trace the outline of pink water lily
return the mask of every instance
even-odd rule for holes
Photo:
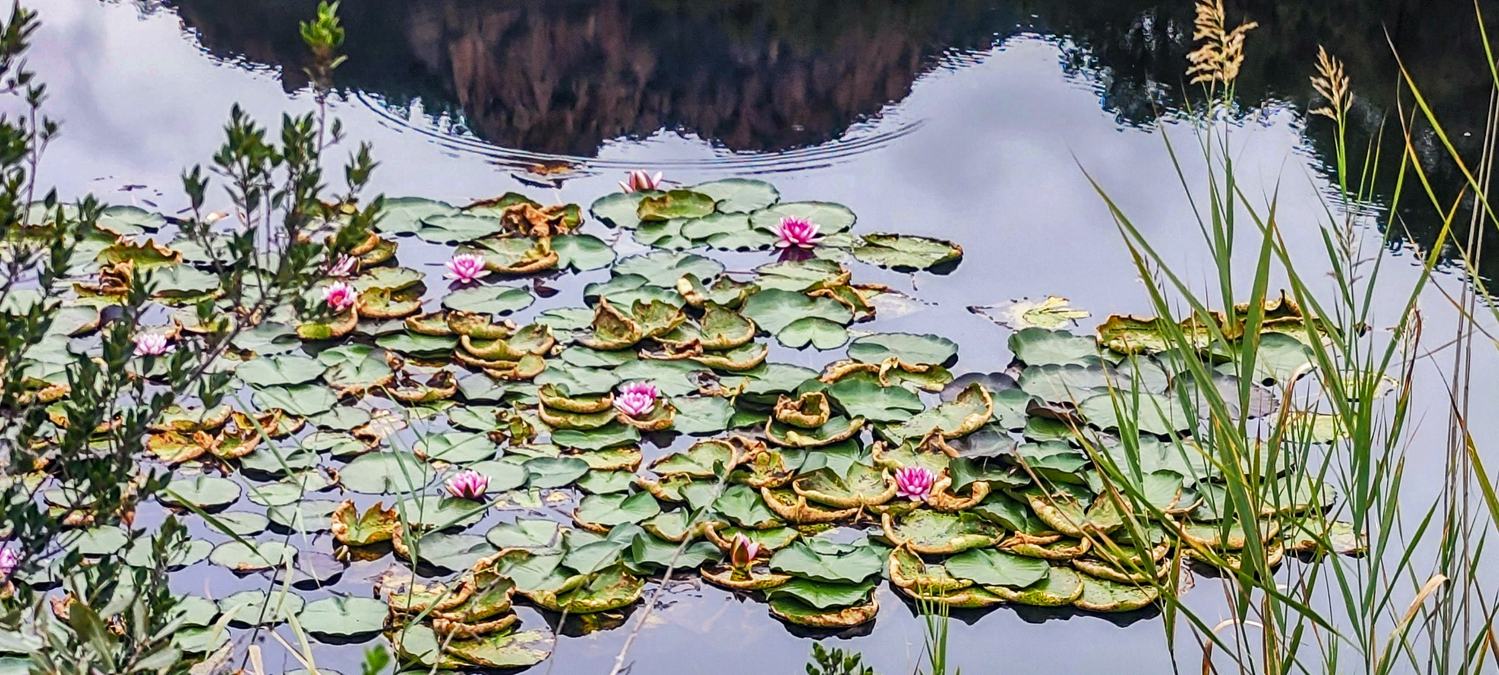
[[[356,257],[345,254],[340,254],[337,259],[329,262],[325,267],[325,274],[330,277],[337,278],[347,278],[353,274],[358,260]]]
[[[732,567],[738,570],[747,571],[760,553],[761,545],[751,540],[742,533],[737,533],[732,541],[730,551],[730,562]]]
[[[777,228],[778,239],[775,245],[780,248],[795,248],[810,249],[819,243],[821,239],[818,235],[819,226],[806,219],[797,217],[784,217]]]
[[[652,175],[643,170],[634,170],[628,173],[627,180],[618,182],[622,191],[628,193],[657,190],[662,182],[663,175],[660,171]]]
[[[463,470],[446,481],[446,489],[452,496],[457,498],[478,501],[482,501],[488,489],[489,479],[485,475],[473,470]]]
[[[153,356],[162,356],[174,351],[174,346],[169,343],[167,336],[161,333],[149,332],[138,333],[133,339],[134,347],[134,355],[138,357]]]
[[[461,283],[472,283],[488,275],[490,271],[485,268],[485,260],[483,256],[478,254],[461,254],[453,256],[446,264],[447,272],[443,278],[455,280]]]
[[[8,580],[15,570],[19,563],[18,556],[14,550],[7,546],[0,549],[0,582]]]
[[[622,386],[615,398],[614,406],[627,417],[642,418],[648,416],[654,409],[660,393],[656,385],[649,382],[632,382]]]
[[[917,466],[899,468],[895,473],[895,478],[899,496],[915,501],[924,501],[930,496],[937,478],[936,474],[926,467]]]
[[[352,285],[338,280],[323,289],[323,297],[325,304],[334,312],[341,313],[353,307],[357,300],[357,292]]]

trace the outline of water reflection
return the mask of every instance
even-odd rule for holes
[[[919,125],[893,108],[925,73],[941,68],[961,68],[1020,33],[1040,33],[1059,44],[1064,70],[1099,93],[1099,103],[1125,125],[1147,125],[1185,107],[1180,71],[1191,40],[1191,3],[1094,0],[1060,3],[929,0],[748,1],[701,3],[681,0],[493,3],[480,0],[368,0],[346,15],[350,61],[339,73],[340,82],[402,125],[417,111],[438,122],[417,127],[452,148],[486,154],[497,162],[546,174],[569,171],[580,158],[599,168],[615,168],[612,161],[594,159],[611,143],[669,131],[701,139],[724,151],[708,161],[744,173],[820,166],[880,147]],[[1360,149],[1378,137],[1384,160],[1374,184],[1374,204],[1389,204],[1402,146],[1398,129],[1380,130],[1396,107],[1390,40],[1400,49],[1461,149],[1476,156],[1489,84],[1472,9],[1462,3],[1427,3],[1419,0],[1307,3],[1285,0],[1245,0],[1234,8],[1259,23],[1239,82],[1247,111],[1287,104],[1304,111],[1313,95],[1307,79],[1317,44],[1326,44],[1345,61],[1357,91],[1350,145]],[[168,3],[207,50],[223,59],[275,65],[287,89],[302,88],[305,52],[292,25],[310,13],[311,0],[176,0]],[[1409,200],[1394,237],[1398,246],[1408,236],[1421,250],[1434,243],[1439,224],[1425,200]],[[1416,137],[1439,197],[1455,198],[1464,182],[1438,155],[1434,139],[1426,132]],[[1308,124],[1305,138],[1326,172],[1335,163],[1329,124]]]

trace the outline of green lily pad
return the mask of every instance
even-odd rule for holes
[[[252,542],[248,544],[238,541],[229,541],[216,547],[209,555],[210,562],[237,572],[248,572],[281,567],[296,557],[297,549],[290,545],[277,541]],[[228,607],[227,603],[224,609],[227,613]]]
[[[771,569],[819,582],[857,584],[881,572],[884,566],[884,553],[877,547],[867,543],[840,544],[824,538],[812,538],[798,541],[776,552],[769,561]]]
[[[96,223],[97,227],[123,236],[132,236],[155,231],[167,224],[166,217],[134,206],[119,205],[106,208],[100,214]]]
[[[875,585],[875,580],[869,580],[859,583],[830,583],[805,579],[792,579],[791,581],[766,591],[766,597],[773,600],[788,597],[793,598],[808,606],[823,610],[852,606],[866,603]]]
[[[537,457],[525,462],[529,486],[536,488],[558,488],[567,486],[589,472],[589,466],[585,461],[572,457]]]
[[[723,263],[694,254],[669,251],[654,251],[649,253],[628,257],[616,263],[613,269],[614,275],[636,275],[645,279],[645,284],[669,288],[674,288],[678,279],[689,273],[700,278],[709,278],[720,274],[724,269]]]
[[[848,332],[842,324],[817,316],[810,316],[795,320],[776,333],[777,341],[790,348],[801,349],[809,345],[819,350],[826,351],[839,348],[848,341]]]
[[[441,357],[449,355],[458,343],[457,338],[450,336],[440,336],[426,335],[407,332],[400,332],[380,336],[376,340],[376,345],[384,349],[410,355],[422,357]]]
[[[331,386],[341,390],[350,389],[358,391],[388,383],[394,376],[393,371],[385,361],[382,354],[372,347],[360,344],[347,344],[325,350],[318,354],[317,359],[326,369],[322,378]]]
[[[839,325],[845,325],[852,320],[852,315],[847,307],[827,297],[814,298],[798,292],[770,288],[760,291],[746,300],[741,310],[742,315],[754,321],[762,330],[772,334],[778,334],[788,326],[801,319],[812,317],[820,318]]]
[[[613,494],[589,495],[581,499],[574,517],[581,522],[608,527],[629,523],[639,523],[660,513],[660,505],[650,493],[641,492],[631,495]]]
[[[780,195],[777,189],[771,184],[765,181],[737,178],[729,178],[699,184],[689,187],[691,191],[706,195],[716,200],[718,213],[747,213],[768,207],[779,201]]]
[[[935,431],[949,439],[962,437],[974,432],[991,420],[994,409],[992,397],[980,383],[974,382],[963,389],[951,400],[916,415],[897,425],[883,428],[880,433],[893,441],[899,442],[915,438],[921,438]]]
[[[988,548],[969,550],[947,559],[943,566],[955,577],[967,579],[984,586],[1005,586],[1017,588],[1027,587],[1048,577],[1051,566],[1044,560],[1015,555]]]
[[[277,590],[269,593],[261,590],[248,590],[229,595],[220,601],[220,607],[223,614],[232,616],[231,624],[241,626],[264,626],[282,623],[297,615],[304,607],[305,601],[296,594]]]
[[[648,195],[640,200],[635,214],[643,224],[647,221],[683,218],[699,218],[712,213],[716,203],[712,196],[678,188],[661,194]]]
[[[210,511],[228,506],[238,500],[242,492],[240,485],[228,479],[200,474],[192,477],[175,477],[167,484],[165,492],[159,497],[162,502],[171,505],[180,505],[189,504]]]
[[[560,544],[560,524],[551,520],[521,517],[510,523],[502,523],[492,528],[485,534],[490,543],[500,549],[515,548],[540,549],[552,549]]]
[[[924,409],[924,405],[917,394],[903,387],[881,385],[873,374],[859,373],[842,379],[827,387],[826,394],[851,417],[863,417],[873,422],[892,423],[904,422]]]
[[[1083,577],[1070,567],[1052,566],[1046,579],[1034,585],[1018,590],[1014,590],[1001,586],[990,590],[1008,601],[1031,606],[1056,607],[1069,605],[1079,598],[1083,591]]]
[[[858,338],[849,345],[848,354],[850,358],[867,363],[878,363],[895,356],[906,363],[944,365],[956,357],[958,350],[957,344],[943,337],[927,334],[893,333],[877,333]]]
[[[441,216],[451,216],[459,213],[458,208],[446,203],[428,199],[411,197],[386,198],[374,227],[377,231],[388,234],[405,234],[414,233],[421,229],[424,220],[437,218]]]
[[[582,450],[601,450],[621,445],[637,443],[640,439],[640,431],[628,425],[614,423],[597,429],[585,430],[557,430],[552,433],[552,442],[561,447]]]
[[[769,509],[758,491],[746,485],[728,485],[713,505],[713,510],[730,522],[741,527],[753,529],[762,529],[783,525],[775,513]]]
[[[534,297],[526,288],[507,286],[475,286],[451,292],[442,301],[443,306],[453,310],[487,314],[509,314],[524,309],[532,304]]]
[[[929,269],[961,259],[963,252],[961,247],[950,241],[917,236],[882,233],[862,235],[859,244],[853,248],[853,255],[861,261],[898,270],[918,270]]]
[[[1081,595],[1072,603],[1078,608],[1096,612],[1125,612],[1144,608],[1154,603],[1158,596],[1158,592],[1154,586],[1138,586],[1082,575],[1083,588]]]
[[[1033,327],[1020,330],[1009,336],[1009,347],[1016,358],[1029,366],[1052,365],[1097,365],[1101,363],[1099,346],[1094,338],[1076,335],[1060,330],[1052,330]]]
[[[424,533],[417,537],[408,537],[406,543],[414,558],[421,563],[449,571],[457,571],[470,568],[481,559],[494,554],[495,550],[483,536],[470,534],[438,531]]]
[[[311,416],[327,411],[337,403],[337,395],[326,387],[318,384],[298,384],[290,386],[274,386],[257,390],[254,395],[255,402],[264,409],[279,408],[295,415],[304,416]]]
[[[308,603],[297,615],[301,627],[313,636],[329,636],[337,638],[348,638],[375,634],[382,630],[388,610],[386,603],[380,600],[368,598],[332,596]]]
[[[329,500],[303,500],[294,503],[274,506],[267,509],[269,520],[281,527],[296,533],[315,533],[328,531],[331,526],[331,515],[339,502]]]
[[[367,494],[400,494],[418,492],[433,481],[433,469],[411,454],[403,452],[378,452],[358,456],[340,471],[341,483],[345,488],[355,492]]]
[[[551,242],[553,249],[558,255],[558,267],[581,271],[599,269],[609,266],[615,259],[614,249],[595,236],[583,234],[553,236]]]
[[[1021,390],[1030,395],[1051,403],[1077,403],[1107,390],[1109,383],[1108,374],[1101,366],[1069,364],[1030,366],[1022,371],[1019,382]]]
[[[798,218],[806,220],[818,226],[818,234],[824,236],[839,233],[849,230],[857,220],[855,214],[843,205],[828,202],[806,201],[804,202],[786,202],[753,212],[751,216],[751,223],[755,228],[776,232],[783,218]]]
[[[497,218],[461,213],[454,214],[434,215],[423,218],[421,228],[414,233],[417,237],[431,243],[440,244],[455,244],[469,242],[499,233],[502,229],[500,222]]]
[[[689,434],[705,434],[716,433],[727,429],[734,412],[733,405],[726,399],[715,397],[684,396],[673,398],[671,402],[676,411],[672,429],[680,433]]]
[[[498,448],[493,440],[485,433],[468,432],[458,433],[435,434],[414,443],[414,452],[424,456],[430,461],[438,461],[456,464],[468,464],[494,458]]]
[[[967,512],[949,513],[918,509],[893,520],[893,529],[884,533],[893,541],[906,544],[918,553],[947,554],[991,546],[999,541],[1003,533],[998,527],[974,514]]]
[[[295,354],[282,354],[259,357],[242,364],[236,368],[235,375],[246,384],[260,388],[278,386],[297,385],[313,381],[319,378],[325,368],[317,359]]]
[[[1180,401],[1175,397],[1162,394],[1133,394],[1121,392],[1115,392],[1096,395],[1083,400],[1078,407],[1079,411],[1088,422],[1104,430],[1117,429],[1121,427],[1120,412],[1141,431],[1161,435],[1167,435],[1190,429],[1196,419],[1182,410]]]

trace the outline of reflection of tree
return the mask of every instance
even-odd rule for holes
[[[1356,94],[1349,143],[1356,162],[1373,143],[1381,157],[1373,191],[1373,202],[1390,204],[1403,147],[1397,99],[1398,68],[1390,47],[1392,41],[1460,150],[1472,160],[1478,154],[1490,84],[1472,5],[1414,0],[1334,1],[1313,3],[1278,0],[1240,0],[1229,5],[1261,25],[1249,37],[1239,88],[1240,98],[1253,107],[1271,101],[1286,101],[1305,111],[1314,94],[1308,80],[1319,43],[1345,61]],[[1192,16],[1190,2],[1171,3],[1143,10],[1105,1],[1047,3],[1044,30],[1063,36],[1064,66],[1101,88],[1103,105],[1127,124],[1149,124],[1159,113],[1184,107],[1182,71],[1191,36]],[[1420,189],[1407,192],[1399,210],[1394,239],[1426,248],[1436,240],[1441,222]],[[1462,178],[1423,123],[1414,141],[1439,196],[1447,201],[1456,197],[1465,185]],[[1304,135],[1330,174],[1334,155],[1332,125],[1324,119],[1308,120]],[[1489,277],[1499,272],[1498,258],[1485,268]],[[1402,100],[1407,116],[1413,111],[1409,95]]]
[[[420,95],[429,109],[453,105],[476,134],[497,145],[541,152],[592,156],[604,141],[676,127],[737,150],[771,151],[825,142],[909,93],[912,83],[944,50],[986,48],[993,39],[982,1],[965,0],[793,2],[702,2],[681,0],[573,2],[523,2],[371,0],[345,9],[350,60],[338,74],[342,84],[379,93],[399,103]],[[176,9],[209,49],[282,65],[289,86],[299,85],[301,50],[292,27],[310,4],[268,0],[225,3],[214,0],[178,0]]]
[[[1103,106],[1125,124],[1142,125],[1185,106],[1182,72],[1191,40],[1191,2],[1131,0],[1016,1],[996,8],[981,0],[602,0],[594,1],[366,0],[345,7],[350,62],[338,72],[340,84],[380,95],[397,106],[420,96],[428,111],[458,112],[474,132],[491,143],[520,150],[589,156],[609,139],[644,136],[664,127],[693,133],[733,150],[774,151],[825,143],[909,93],[913,82],[948,51],[984,49],[1022,30],[1055,35],[1066,71],[1098,88]],[[1239,92],[1248,110],[1273,99],[1304,108],[1313,95],[1307,79],[1319,43],[1346,61],[1356,92],[1353,147],[1364,147],[1396,109],[1396,72],[1386,30],[1467,153],[1476,151],[1489,85],[1471,5],[1420,0],[1327,0],[1236,0],[1229,9],[1261,24],[1250,36]],[[280,66],[288,87],[300,86],[303,51],[293,26],[309,13],[314,0],[169,0],[208,51]],[[1463,185],[1426,133],[1417,138],[1442,199],[1451,199]],[[1401,148],[1398,125],[1382,134],[1377,200],[1387,204]],[[1407,199],[1401,215],[1419,245],[1434,240],[1434,221],[1424,200]],[[1332,156],[1329,125],[1315,119],[1307,125],[1307,140],[1320,158]]]

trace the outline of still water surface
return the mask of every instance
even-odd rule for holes
[[[949,275],[912,277],[862,268],[860,277],[910,290],[935,303],[907,316],[880,320],[878,330],[937,331],[962,344],[957,372],[994,372],[1010,362],[1005,331],[964,308],[1056,293],[1101,317],[1148,307],[1112,220],[1084,175],[1090,173],[1190,280],[1210,283],[1197,229],[1160,135],[1191,146],[1180,76],[1190,38],[1190,6],[1183,2],[680,2],[491,2],[372,0],[345,3],[349,61],[339,72],[332,112],[343,119],[351,140],[374,143],[377,191],[463,202],[518,189],[546,201],[592,202],[632,167],[661,170],[680,183],[762,173],[787,198],[838,201],[858,212],[862,231],[893,230],[953,239],[965,247],[964,263]],[[44,0],[32,63],[51,88],[50,114],[64,121],[63,136],[49,150],[42,177],[69,196],[85,193],[171,212],[183,205],[177,174],[216,150],[228,107],[237,102],[264,122],[311,109],[296,22],[311,14],[310,2],[279,0],[140,2]],[[1249,195],[1278,194],[1287,245],[1313,267],[1320,257],[1319,201],[1328,191],[1328,124],[1306,116],[1312,60],[1319,42],[1347,60],[1357,93],[1355,146],[1374,136],[1394,102],[1387,28],[1456,134],[1480,135],[1488,79],[1472,66],[1478,40],[1468,7],[1433,8],[1411,1],[1303,3],[1256,0],[1237,7],[1262,24],[1251,36],[1233,142]],[[966,672],[1169,672],[1160,618],[1148,613],[1110,617],[1004,608],[955,618],[950,649]],[[631,652],[634,672],[798,673],[811,639],[768,617],[764,605],[693,583],[672,589]],[[1369,255],[1386,255],[1389,294],[1377,304],[1397,308],[1435,233],[1428,209],[1407,205],[1383,250],[1393,169],[1381,173],[1372,200],[1362,203]],[[882,614],[867,635],[839,635],[883,673],[909,672],[921,657],[922,623],[894,594],[881,589]],[[605,673],[626,631],[615,629],[562,639],[545,673]],[[1417,426],[1410,497],[1418,501],[1438,489],[1442,427]],[[215,596],[264,584],[203,563],[176,577],[182,591]],[[1450,335],[1453,314],[1436,288],[1424,297],[1428,334]],[[383,563],[352,565],[335,591],[362,593]],[[1433,387],[1417,395],[1413,419],[1443,416],[1442,391]],[[1210,619],[1225,615],[1209,579],[1188,600]],[[329,665],[352,671],[363,645],[320,647]],[[272,642],[264,642],[271,672],[298,667]],[[1499,382],[1480,377],[1474,400],[1494,400]],[[1437,188],[1456,195],[1459,179],[1436,169]],[[1479,419],[1475,435],[1495,439],[1495,421]],[[1438,284],[1454,293],[1465,280],[1445,273]],[[1480,350],[1479,372],[1495,372],[1492,353]],[[1417,373],[1431,382],[1438,361],[1427,359]],[[297,545],[326,552],[326,535]],[[1201,162],[1187,160],[1188,180],[1202,176]],[[1184,664],[1201,657],[1192,646],[1181,646]],[[539,626],[541,615],[522,609],[522,622]]]

